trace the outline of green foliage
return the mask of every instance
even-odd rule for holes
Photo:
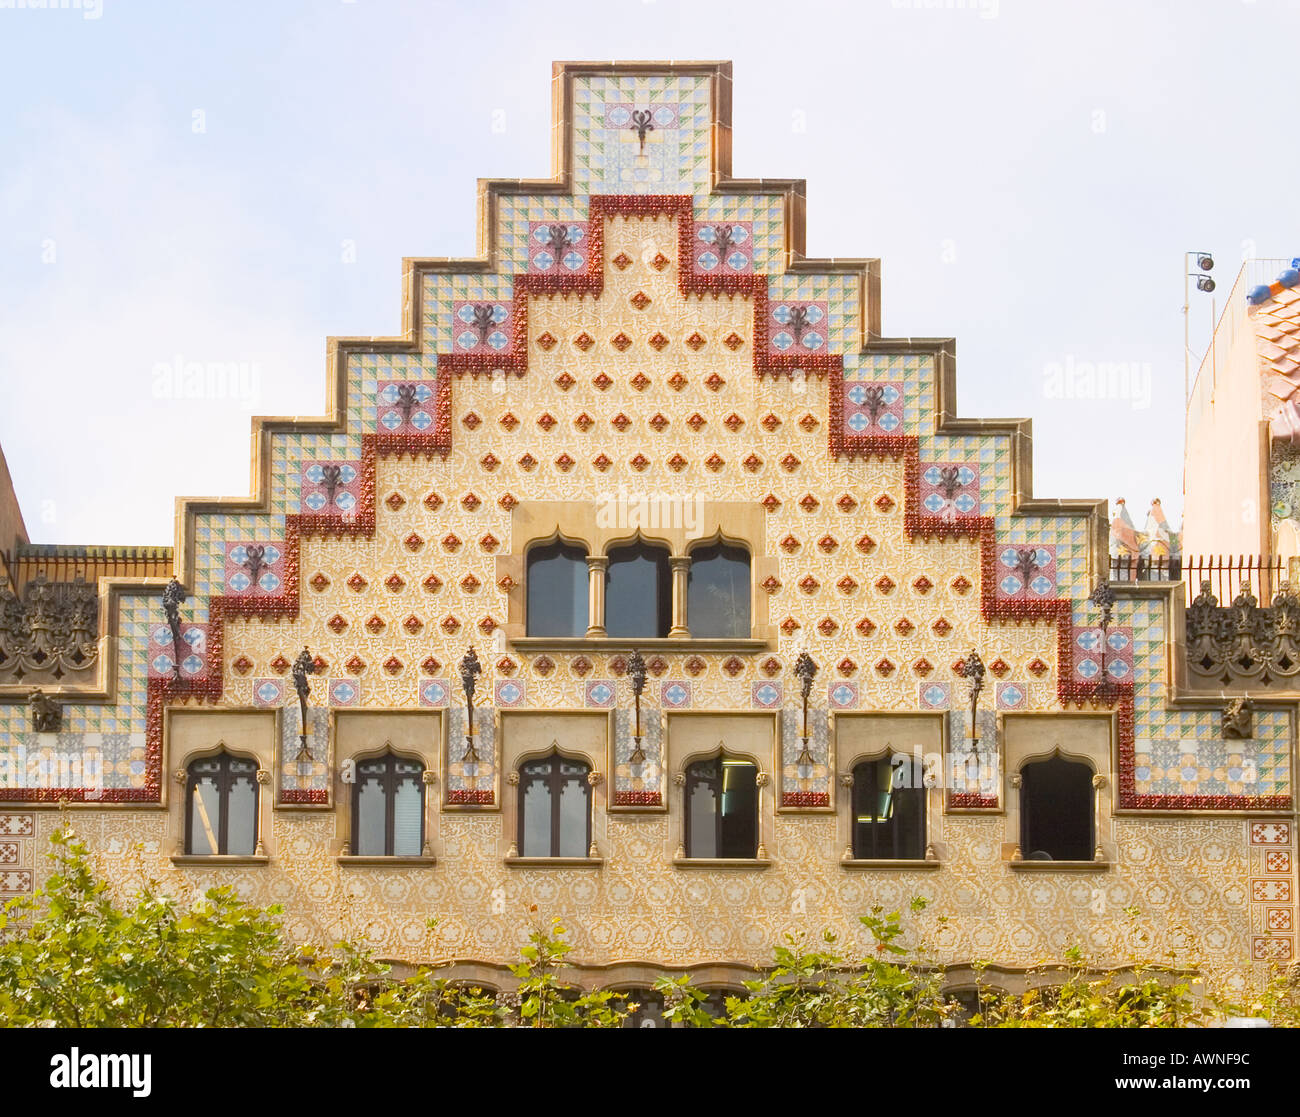
[[[970,1022],[977,1026],[1008,1028],[1171,1028],[1210,1024],[1213,1015],[1205,1004],[1192,998],[1189,981],[1170,983],[1166,976],[1145,970],[1123,979],[1114,974],[1091,978],[1081,963],[1070,969],[1064,983],[1038,986],[1018,995],[1002,993],[981,993],[980,1011]]]
[[[84,847],[68,829],[53,837],[55,869],[38,895],[10,902],[0,915],[0,1021],[13,1025],[46,1024],[80,1027],[204,1027],[342,1025],[352,1019],[352,991],[377,976],[367,958],[354,950],[329,959],[284,944],[276,908],[249,908],[230,889],[214,889],[188,909],[159,893],[156,882],[147,882],[130,910],[120,910],[109,897],[106,883],[95,878]]]
[[[572,948],[559,921],[532,930],[511,970],[518,988],[501,994],[453,983],[428,966],[400,979],[364,949],[344,942],[329,950],[287,943],[276,906],[261,909],[246,904],[230,889],[218,888],[186,907],[164,894],[156,881],[146,881],[126,906],[116,904],[71,828],[53,836],[53,871],[39,892],[0,908],[0,1025],[98,1027],[619,1027],[638,1006],[610,990],[585,991],[562,978]],[[961,1023],[958,1005],[942,993],[943,973],[923,943],[911,949],[903,914],[876,908],[860,918],[870,943],[859,957],[828,930],[812,942],[806,933],[785,935],[764,975],[721,1003],[685,975],[658,978],[666,1022],[676,1027],[934,1027]],[[1210,1025],[1229,1015],[1267,1018],[1278,1026],[1300,1026],[1300,983],[1294,971],[1277,969],[1263,987],[1223,981],[1208,994],[1201,989],[1205,975],[1175,969],[1172,954],[1160,969],[1138,959],[1122,973],[1099,974],[1075,946],[1059,965],[1032,972],[1029,991],[1012,995],[989,987],[979,967],[977,1012],[965,1024],[980,1027],[1181,1027]],[[1132,910],[1130,942],[1144,946]],[[909,913],[918,917],[927,905],[918,898]]]
[[[898,942],[905,930],[899,911],[886,914],[878,907],[859,919],[873,939],[873,948],[864,958],[841,952],[837,936],[825,930],[815,949],[809,947],[807,934],[787,935],[774,951],[774,964],[761,980],[744,982],[747,996],[727,996],[722,1014],[709,1013],[705,993],[692,985],[687,977],[662,978],[655,988],[665,999],[665,1019],[687,1026],[748,1028],[847,1027],[857,1028],[935,1026],[954,1013],[954,1008],[941,993],[942,971],[906,965],[903,960],[910,952]],[[924,910],[924,900],[913,900],[912,912]]]
[[[629,1014],[612,1003],[624,1001],[623,995],[606,990],[586,992],[560,981],[556,971],[565,965],[564,958],[572,949],[572,945],[563,941],[565,930],[557,920],[553,922],[550,934],[536,928],[531,934],[528,945],[521,949],[522,962],[509,968],[520,984],[515,995],[518,1001],[518,1016],[524,1025],[534,1027],[618,1027]]]

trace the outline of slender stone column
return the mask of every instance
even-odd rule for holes
[[[608,560],[606,556],[589,556],[587,560],[589,579],[589,622],[586,636],[604,638],[606,634],[605,621],[605,589]]]
[[[687,607],[688,583],[690,560],[688,556],[675,556],[670,558],[672,581],[671,627],[668,634],[670,638],[689,638],[691,634],[688,627]]]

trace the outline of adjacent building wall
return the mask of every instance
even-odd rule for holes
[[[1267,435],[1261,431],[1260,376],[1254,327],[1248,315],[1245,296],[1259,271],[1276,272],[1275,261],[1254,261],[1242,267],[1216,327],[1213,340],[1197,374],[1188,408],[1184,484],[1183,554],[1192,555],[1255,555],[1269,553],[1269,524]]]
[[[12,552],[18,543],[27,543],[28,537],[18,500],[2,449],[0,449],[0,552]]]

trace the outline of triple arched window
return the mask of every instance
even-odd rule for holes
[[[528,552],[526,564],[526,630],[528,637],[581,637],[592,631],[618,639],[659,639],[674,636],[714,639],[748,639],[751,634],[751,558],[745,548],[719,540],[694,546],[685,558],[673,559],[667,544],[640,539],[610,548],[603,559],[591,560],[583,547],[560,540],[534,545]]]

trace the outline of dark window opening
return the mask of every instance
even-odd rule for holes
[[[749,638],[751,629],[750,606],[750,555],[742,548],[719,542],[691,550],[688,582],[687,624],[694,638]]]
[[[925,795],[922,765],[913,758],[901,754],[862,762],[853,767],[852,804],[852,847],[854,859],[923,859],[925,854]]]
[[[757,768],[752,762],[719,757],[691,764],[686,771],[685,796],[685,845],[689,858],[726,858],[751,859],[757,856],[759,827],[758,808]]]
[[[1054,757],[1047,760],[1028,763],[1021,768],[1022,784],[1020,798],[1022,855],[1028,860],[1091,861],[1094,854],[1092,770],[1085,764]]]
[[[352,854],[359,856],[419,856],[423,848],[424,789],[423,778],[424,767],[419,763],[389,755],[357,763],[353,797],[353,821]]]
[[[588,625],[588,572],[586,552],[579,547],[558,542],[530,548],[527,558],[526,604],[527,610],[526,629],[528,636],[572,637],[585,635]]]
[[[669,553],[666,548],[642,543],[610,549],[608,553],[605,604],[605,630],[610,637],[662,638],[667,636],[671,625],[672,592]]]
[[[625,1028],[664,1028],[670,1026],[670,1021],[664,1018],[665,1006],[663,996],[655,990],[641,988],[618,990],[624,999],[610,1002],[627,1013],[621,1026]]]
[[[519,770],[519,806],[518,851],[522,857],[588,857],[591,845],[591,786],[588,780],[591,768],[588,764],[553,754],[548,757],[523,764]]]
[[[705,999],[699,1003],[699,1007],[706,1015],[719,1020],[724,1019],[728,1016],[727,1003],[728,998],[733,997],[744,999],[747,993],[743,990],[737,991],[725,988],[714,988],[708,990]]]
[[[257,834],[257,763],[222,753],[216,756],[194,761],[188,767],[186,786],[186,849],[188,854],[198,856],[226,855],[251,856],[255,853]]]

